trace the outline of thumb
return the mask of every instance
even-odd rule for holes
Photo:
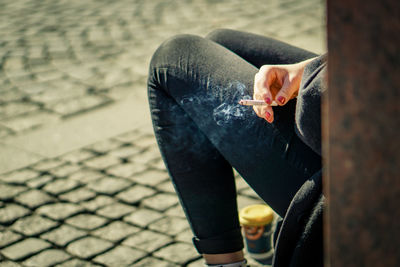
[[[276,101],[279,105],[285,105],[288,100],[290,100],[291,96],[295,93],[296,89],[296,88],[294,85],[294,83],[290,83],[288,79],[285,79],[285,80],[281,88],[275,97]]]

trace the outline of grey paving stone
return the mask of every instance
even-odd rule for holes
[[[189,228],[189,225],[186,219],[179,218],[175,217],[166,217],[162,219],[149,225],[149,229],[164,233],[164,234],[171,235],[176,235],[180,233]]]
[[[11,204],[6,204],[6,206],[2,208],[0,208],[0,223],[5,224],[10,223],[15,220],[26,215],[30,213],[30,210],[27,209],[19,205],[14,204],[10,203]]]
[[[33,215],[19,219],[11,226],[11,230],[12,229],[27,236],[30,236],[39,234],[49,230],[50,229],[55,227],[58,223],[35,214],[33,214]]]
[[[82,167],[78,165],[73,163],[69,163],[62,165],[51,170],[50,173],[57,177],[67,177],[67,176],[80,170],[81,168]]]
[[[112,178],[108,177],[103,177],[103,178],[93,181],[88,184],[88,188],[89,188],[99,193],[102,193],[111,195],[123,190],[131,185],[131,182],[128,181],[124,179],[113,177]]]
[[[198,258],[199,256],[193,246],[185,243],[175,243],[177,244],[172,244],[155,252],[153,256],[159,257],[178,264],[183,264],[191,260]]]
[[[35,208],[37,207],[53,201],[55,199],[54,198],[43,192],[39,190],[31,190],[24,192],[23,192],[14,199],[19,203],[29,207],[30,208]]]
[[[102,141],[101,141],[87,147],[85,149],[96,152],[97,153],[103,154],[107,153],[112,150],[119,148],[122,144],[119,141],[111,139],[107,139]]]
[[[135,249],[123,246],[119,246],[93,259],[93,261],[103,264],[107,266],[126,266],[135,261],[145,256],[147,254],[142,251]]]
[[[140,231],[142,229],[127,224],[123,222],[119,221],[115,221],[110,224],[92,232],[92,235],[114,242],[118,241]]]
[[[35,238],[29,238],[21,241],[5,248],[1,250],[1,253],[11,260],[18,260],[26,257],[30,255],[34,254],[51,246],[49,243],[43,240]]]
[[[31,188],[40,188],[54,179],[54,177],[50,175],[42,175],[27,182],[27,185]]]
[[[101,196],[97,196],[95,199],[80,203],[80,205],[91,211],[94,211],[100,208],[111,204],[116,202],[111,197],[105,196],[99,195]]]
[[[21,235],[16,233],[9,230],[1,230],[0,233],[0,248],[10,244],[21,239],[22,236]]]
[[[137,211],[129,215],[124,217],[123,220],[130,223],[143,227],[145,227],[151,223],[165,216],[161,213],[147,209],[138,209]]]
[[[190,267],[203,267],[205,266],[205,262],[203,258],[200,259],[195,261],[188,264],[187,266]],[[252,267],[254,266],[252,265],[251,265]]]
[[[88,230],[92,230],[97,228],[105,224],[108,220],[104,218],[95,215],[87,214],[80,214],[73,217],[69,218],[65,221],[66,223],[81,229]]]
[[[61,264],[55,265],[58,267],[99,267],[102,265],[95,264],[89,261],[85,261],[77,259],[71,259],[73,260],[69,260]]]
[[[12,173],[6,174],[0,176],[0,180],[4,181],[5,182],[16,184],[23,184],[28,181],[38,176],[38,173],[32,170],[26,169],[22,169],[24,170],[19,170]]]
[[[40,237],[43,239],[50,241],[60,246],[64,246],[70,242],[74,240],[84,236],[88,234],[84,231],[80,230],[65,224],[64,224],[59,227],[51,231],[41,235]]]
[[[75,203],[79,203],[79,202],[94,198],[96,195],[94,192],[89,190],[85,188],[79,188],[77,189],[61,195],[59,197],[60,199],[65,200],[69,202]]]
[[[141,134],[139,131],[132,131],[120,135],[113,138],[121,142],[130,144],[135,143],[136,140],[140,138]]]
[[[55,123],[59,120],[58,116],[49,112],[45,111],[35,111],[35,112],[16,117],[14,117],[1,121],[2,124],[13,131],[19,133],[24,131],[36,129],[46,124]]]
[[[148,164],[161,158],[160,152],[159,152],[158,148],[153,148],[155,149],[148,149],[142,152],[137,154],[130,157],[129,158],[130,161],[143,164]]]
[[[9,261],[0,261],[0,266],[3,267],[19,267],[23,265],[20,264],[15,262]]]
[[[22,186],[11,185],[0,183],[0,199],[3,200],[8,200],[14,197],[20,193],[27,190],[29,188]]]
[[[88,169],[82,169],[67,177],[72,180],[73,180],[86,184],[94,180],[96,180],[104,176],[103,174],[97,171]]]
[[[258,204],[263,204],[264,202],[262,200],[258,199],[251,198],[246,196],[238,195],[237,198],[238,206],[239,210],[249,205]]]
[[[40,108],[36,105],[31,103],[21,102],[10,102],[0,106],[0,119],[5,119],[18,116],[21,115],[38,110]]]
[[[96,214],[112,219],[117,219],[122,217],[136,210],[136,208],[129,205],[124,204],[120,203],[115,203],[110,205],[109,205],[100,209],[96,211]]]
[[[23,264],[26,266],[50,266],[64,261],[70,258],[71,256],[66,253],[62,250],[56,249],[48,249],[24,261]]]
[[[146,257],[146,258],[129,266],[144,267],[151,267],[155,266],[160,267],[178,267],[179,265],[165,261],[152,257]],[[201,266],[203,267],[205,265]]]
[[[57,159],[49,159],[42,161],[38,163],[31,167],[32,168],[37,171],[48,171],[52,169],[60,166],[64,164],[65,164],[65,162],[61,160]]]
[[[148,165],[157,170],[166,171],[166,167],[162,159],[158,159],[149,163],[148,164]]]
[[[160,183],[168,179],[169,179],[167,173],[165,172],[154,170],[150,170],[131,177],[130,178],[131,180],[140,184],[152,186],[155,186]]]
[[[132,187],[124,191],[123,191],[116,195],[116,199],[117,198],[127,203],[133,204],[138,202],[148,197],[153,195],[157,192],[156,191],[148,187],[142,186],[140,185],[136,185]]]
[[[111,242],[97,238],[93,237],[85,237],[85,238],[75,241],[69,245],[68,244],[67,251],[73,255],[77,256],[80,258],[87,259],[97,255],[111,248],[113,245]]]
[[[141,164],[127,163],[123,163],[125,164],[119,164],[107,169],[107,173],[108,173],[115,176],[126,178],[128,178],[135,174],[143,172],[147,168],[145,165]]]
[[[92,152],[85,150],[79,149],[81,150],[78,150],[74,151],[62,156],[61,159],[68,162],[74,163],[78,163],[82,161],[84,161],[95,156]]]
[[[143,150],[135,146],[131,146],[131,145],[129,146],[123,146],[111,151],[110,154],[111,155],[115,157],[122,158],[127,158],[133,155],[140,153]]]
[[[166,235],[154,232],[152,231],[144,230],[124,240],[122,244],[128,246],[140,249],[150,253],[172,242],[173,240],[172,238]]]
[[[80,185],[77,181],[69,179],[65,179],[59,178],[61,179],[57,179],[45,185],[43,188],[46,192],[56,195],[59,194],[66,192],[78,187]]]
[[[191,230],[189,229],[186,230],[178,234],[175,238],[176,241],[178,241],[190,244],[192,245],[193,244],[192,242],[193,234]]]
[[[48,204],[37,209],[36,212],[43,215],[55,220],[61,220],[71,216],[77,213],[82,211],[83,209],[82,207],[75,204],[69,203],[56,203],[52,204]]]
[[[103,170],[108,168],[114,165],[116,165],[120,163],[120,160],[110,155],[103,155],[105,156],[101,156],[90,159],[84,162],[85,165],[89,167],[94,169]]]
[[[143,148],[147,148],[151,146],[156,146],[156,140],[154,135],[144,135],[142,136],[136,140],[135,145]]]
[[[142,204],[146,207],[160,211],[164,211],[169,208],[177,204],[178,203],[178,199],[176,195],[169,194],[165,193],[159,193],[152,197],[146,199],[142,201]]]

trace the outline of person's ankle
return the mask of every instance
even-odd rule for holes
[[[207,267],[246,267],[249,265],[246,265],[247,261],[245,258],[244,260],[237,262],[222,264],[206,264]]]

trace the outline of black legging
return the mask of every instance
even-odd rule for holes
[[[162,156],[195,236],[195,244],[200,253],[212,254],[233,252],[243,248],[237,212],[236,193],[232,167],[236,169],[240,174],[267,204],[283,217],[293,196],[306,179],[322,167],[320,156],[315,153],[296,136],[294,129],[295,100],[289,101],[284,107],[274,107],[274,123],[270,124],[263,119],[256,116],[251,107],[237,105],[240,98],[252,98],[254,77],[259,67],[265,64],[291,64],[316,56],[315,54],[272,39],[248,33],[229,30],[217,30],[205,38],[189,35],[179,35],[168,40],[159,47],[152,58],[148,82],[148,93],[154,130]]]

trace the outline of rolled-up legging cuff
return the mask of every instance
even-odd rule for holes
[[[193,238],[193,243],[199,254],[216,254],[229,253],[238,251],[242,250],[244,246],[240,228],[229,232],[224,233],[220,235],[210,238],[204,239],[200,239],[196,237]]]

